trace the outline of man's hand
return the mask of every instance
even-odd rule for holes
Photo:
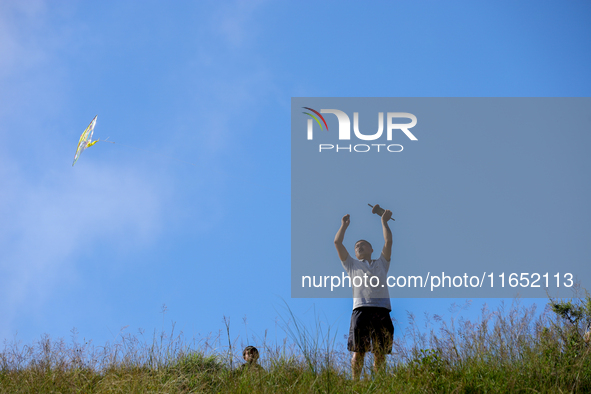
[[[382,254],[388,263],[391,258],[391,251],[393,242],[392,239],[392,233],[388,225],[388,221],[392,218],[392,212],[389,210],[385,210],[381,216],[381,222],[383,230],[384,239],[385,243],[382,252]]]
[[[391,219],[392,215],[392,212],[390,210],[386,209],[382,215],[381,217],[382,223],[384,223]]]
[[[345,233],[350,223],[350,215],[346,214],[341,221],[341,226],[338,231],[335,237],[334,243],[341,261],[346,261],[349,255],[348,252],[343,244]]]
[[[347,214],[342,218],[342,226],[346,228],[349,226],[350,222],[350,216],[351,215]]]

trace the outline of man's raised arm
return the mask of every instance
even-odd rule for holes
[[[350,214],[346,214],[342,219],[341,227],[339,229],[335,237],[334,241],[339,257],[341,261],[346,261],[349,255],[348,251],[343,244],[345,233],[350,223]]]
[[[382,253],[385,259],[389,262],[391,258],[392,245],[393,243],[392,237],[392,233],[389,227],[388,222],[392,216],[392,212],[389,210],[385,210],[381,217],[381,220],[384,238],[385,243],[383,248]]]

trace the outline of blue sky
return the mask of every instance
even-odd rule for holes
[[[173,323],[191,337],[216,333],[223,328],[222,316],[230,316],[233,336],[246,335],[243,317],[247,319],[249,335],[263,336],[266,329],[273,334],[284,298],[297,315],[310,322],[312,306],[343,334],[347,332],[351,299],[290,299],[290,97],[502,97],[589,96],[591,60],[591,6],[587,1],[557,2],[329,2],[215,1],[191,2],[67,2],[0,2],[0,213],[3,220],[0,229],[0,337],[30,341],[44,333],[67,338],[72,328],[99,344],[114,337],[124,326],[131,334],[142,328],[150,332]],[[443,313],[454,300],[393,299],[393,316],[404,321],[405,311]],[[85,151],[75,167],[71,167],[78,136],[97,113],[96,138],[109,138],[117,144],[99,143]],[[498,300],[475,299],[475,310],[484,300],[495,306]]]

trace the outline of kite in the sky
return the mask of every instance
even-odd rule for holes
[[[95,144],[98,140],[92,141],[92,137],[97,118],[98,114],[84,131],[80,137],[75,156],[72,166],[76,163],[82,152],[87,148]]]

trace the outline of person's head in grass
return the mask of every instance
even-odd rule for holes
[[[259,353],[257,348],[253,346],[247,346],[243,351],[243,357],[245,361],[249,364],[257,364],[257,360],[259,359]]]

